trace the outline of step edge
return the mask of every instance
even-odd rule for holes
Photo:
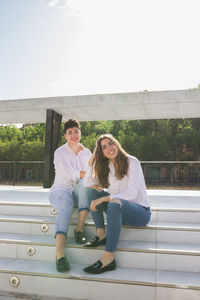
[[[153,282],[137,281],[125,280],[121,280],[109,278],[96,278],[87,276],[77,275],[70,275],[72,274],[67,275],[67,273],[52,274],[37,272],[19,271],[21,270],[16,271],[1,269],[0,270],[0,274],[13,274],[18,275],[33,276],[53,278],[72,279],[88,281],[103,282],[109,283],[128,284],[133,285],[133,284],[149,286],[155,286],[155,283]]]
[[[147,249],[139,248],[134,249],[132,248],[123,247],[119,247],[115,250],[120,252],[147,253],[167,254],[178,255],[179,255],[200,256],[200,251],[196,250],[197,251],[183,250],[174,250],[172,249],[164,250],[156,248]],[[54,247],[57,245],[54,243],[41,242],[29,241],[19,241],[8,239],[1,239],[0,237],[0,244],[6,243],[7,244],[11,244],[35,246],[41,246]],[[65,247],[66,249],[68,248],[85,249],[83,250],[87,249],[81,246],[77,244],[72,244],[68,243]],[[104,246],[98,246],[100,247],[90,248],[87,250],[101,250],[105,248]]]
[[[172,227],[173,226],[168,225],[164,225],[158,224],[159,225],[153,224],[148,224],[147,226],[135,227],[124,225],[122,225],[122,228],[138,229],[155,230],[163,230],[182,231],[189,231],[200,232],[200,226],[198,227],[194,227],[180,226],[176,225]],[[45,218],[45,216],[43,220],[26,219],[20,219],[20,215],[18,219],[16,218],[0,217],[0,222],[22,223],[41,224],[45,223],[50,224],[55,224],[55,218],[53,217],[46,217],[47,218],[52,218],[52,221],[48,220],[45,220]],[[88,222],[87,223],[86,221],[85,226],[95,226],[94,223]],[[72,222],[69,224],[73,226],[78,224],[77,223],[72,221]],[[190,223],[193,224],[199,224],[197,223]],[[182,222],[179,223],[182,224]]]
[[[121,280],[109,278],[98,278],[88,277],[80,275],[76,275],[58,274],[51,274],[38,272],[16,271],[6,270],[0,269],[0,274],[16,275],[29,276],[41,277],[50,278],[55,278],[79,280],[88,281],[101,282],[118,284],[135,285],[146,286],[157,287],[172,288],[181,289],[200,290],[200,286],[189,284],[186,285],[185,283],[181,284],[173,283],[166,283],[157,281],[153,282],[147,281],[140,281],[132,280],[134,281],[126,280]],[[188,272],[183,272],[186,273]]]
[[[51,204],[47,203],[38,203],[32,202],[34,203],[22,202],[15,202],[9,201],[11,202],[5,201],[0,201],[0,206],[14,206],[35,207],[51,208],[52,207]],[[151,209],[151,211],[159,212],[192,212],[196,213],[200,212],[200,208],[181,208],[175,207],[177,208],[169,207],[156,207],[152,206]]]

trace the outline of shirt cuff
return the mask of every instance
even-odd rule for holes
[[[111,194],[109,195],[110,199],[111,200],[119,197],[116,197],[116,194]]]

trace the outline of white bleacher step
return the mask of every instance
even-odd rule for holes
[[[147,226],[143,227],[132,227],[124,225],[122,227],[122,232],[120,236],[120,240],[146,241],[160,242],[183,243],[197,243],[200,239],[200,224],[196,223],[189,223],[161,222],[157,222],[151,221]],[[92,222],[87,221],[85,228],[90,235],[95,233],[95,229]]]
[[[131,299],[134,294],[137,298],[137,300],[154,300],[155,292],[155,271],[147,270],[135,270],[118,268],[114,271],[96,275],[89,275],[81,270],[86,266],[77,264],[71,264],[71,271],[64,273],[60,273],[56,271],[55,263],[51,262],[25,261],[22,260],[0,259],[0,270],[1,274],[0,289],[22,292],[23,293],[27,292],[39,295],[47,295],[65,297],[71,297],[74,299],[101,300],[99,299],[109,300],[113,297],[117,300],[122,299],[126,300]],[[15,276],[19,277],[20,283],[17,288],[10,287],[10,277]]]
[[[28,223],[45,223],[45,222],[49,224],[53,224],[55,223],[55,219],[53,217],[41,216],[36,216],[32,215],[28,216],[22,215],[14,215],[4,214],[6,215],[1,214],[0,216],[0,220],[3,221],[17,222]]]
[[[166,207],[158,208],[155,207],[151,208],[151,212],[152,210],[151,220],[157,222],[163,222],[190,223],[200,223],[200,209],[198,208],[188,209],[190,208],[174,208]]]
[[[146,191],[148,192],[150,202],[152,207],[162,208],[163,207],[168,207],[178,209],[186,208],[191,209],[191,208],[195,209],[199,209],[200,207],[200,191],[198,190],[178,190],[174,189],[172,190],[166,189],[160,190],[154,189],[156,190],[150,189]]]
[[[39,216],[30,215],[32,216],[16,215],[12,215],[4,214],[6,215],[1,214],[0,217],[0,222],[26,223],[30,223],[43,224],[43,223],[50,224],[55,224],[55,217]],[[195,231],[199,231],[200,229],[200,223],[189,223],[183,222],[185,223],[179,222],[161,222],[151,221],[147,226],[143,227],[137,227],[140,228],[156,229],[161,230],[168,230],[172,229],[177,230],[182,230],[189,231],[187,230]],[[86,219],[86,223],[85,221],[86,226],[89,225],[94,225],[93,220],[91,219]],[[75,217],[73,219],[73,216],[70,223],[75,224],[77,221]],[[124,225],[122,226],[125,228],[133,228],[128,226]]]
[[[55,225],[55,218],[53,217],[28,216],[11,215],[0,215],[0,232],[15,233],[35,234],[48,235],[54,235]],[[44,223],[45,225],[46,231],[44,231]]]
[[[41,216],[53,216],[53,214],[51,212],[52,207],[48,204],[50,203],[27,202],[29,201],[25,202],[7,201],[0,201],[0,208],[1,214],[20,215],[27,215],[32,216],[30,215]]]
[[[196,243],[196,241],[200,240],[200,224],[194,223],[182,223],[160,222],[150,222],[147,226],[135,228],[123,225],[122,229],[123,233],[120,238],[125,240],[146,241],[168,242],[191,243]],[[54,235],[55,225],[55,219],[52,217],[24,216],[4,215],[0,215],[0,232],[15,233],[35,234],[50,235]],[[85,231],[89,236],[93,236],[95,233],[95,227],[93,221],[88,219],[85,225]],[[70,225],[69,237],[73,234],[74,227],[76,224],[77,220],[72,218],[71,227]],[[48,230],[44,233],[41,229],[44,224],[48,226]]]
[[[0,289],[14,291],[23,292],[36,293],[41,295],[62,296],[68,297],[72,296],[76,299],[89,299],[94,300],[105,299],[105,300],[113,298],[118,299],[133,299],[133,294],[136,300],[155,300],[155,294],[159,300],[158,294],[161,293],[163,288],[168,288],[173,289],[174,294],[176,294],[176,298],[169,298],[172,299],[181,299],[178,295],[182,293],[182,289],[187,294],[188,289],[194,293],[194,297],[187,298],[191,300],[200,295],[200,273],[187,272],[177,272],[129,269],[119,268],[113,271],[97,275],[85,274],[82,270],[85,266],[77,264],[71,265],[71,271],[64,273],[57,273],[55,263],[51,262],[30,261],[7,259],[0,259],[0,270],[2,279],[0,283]],[[18,288],[10,287],[10,277],[17,276],[20,281]],[[167,292],[162,300],[169,299]],[[101,291],[101,297],[98,296]],[[106,291],[104,296],[103,291]]]
[[[177,243],[147,242],[143,241],[140,242],[128,240],[120,240],[117,247],[118,251],[127,251],[154,253],[154,252],[164,254],[172,254],[191,255],[195,255],[200,256],[200,244]],[[47,246],[56,247],[56,242],[54,236],[50,236],[32,235],[26,234],[4,233],[0,233],[0,243],[32,245]],[[67,239],[66,247],[79,248],[85,248],[84,246],[76,243],[73,237]],[[98,246],[100,247],[88,248],[86,249],[104,249],[104,246]]]
[[[55,214],[52,206],[51,206],[49,202],[48,203],[44,202],[27,202],[29,201],[24,202],[20,201],[4,201],[0,200],[0,208],[1,214],[10,215],[18,215],[37,216],[43,216],[56,217],[56,212]],[[75,206],[73,213],[74,216],[78,216],[78,210]]]
[[[19,244],[10,244],[6,243],[1,245],[1,249],[0,252],[2,252],[1,257],[7,258],[32,260],[43,261],[48,261],[55,262],[55,257],[56,251],[55,247],[39,245],[30,247],[34,247],[35,253],[33,256],[30,256],[26,253],[30,246],[29,245]],[[118,259],[118,263],[119,267],[127,268],[138,268],[155,269],[155,253],[149,253],[129,251],[120,251],[116,250],[116,258]],[[65,248],[65,252],[69,259],[72,264],[79,264],[86,265],[91,264],[91,258],[93,262],[98,260],[103,255],[104,247],[101,247],[90,249],[82,247],[75,247],[75,245],[69,245]]]
[[[44,216],[55,217],[55,215],[53,214],[51,205],[47,202],[31,202],[25,201],[27,202],[17,201],[6,201],[0,200],[0,208],[1,214],[10,215],[16,215],[39,216]],[[200,217],[200,204],[198,209],[197,207],[194,208],[174,208],[169,206],[161,207],[151,207],[152,215],[151,217],[152,221],[167,222],[174,222],[172,221],[181,222],[186,222],[199,223]],[[73,212],[73,217],[78,216],[78,211],[76,207]],[[89,214],[87,218],[91,218],[91,214]]]
[[[200,245],[198,244],[180,244],[160,243],[125,241],[119,241],[119,243],[116,254],[120,267],[155,269],[194,272],[200,272],[200,251],[199,253]],[[51,237],[45,236],[47,237],[25,235],[9,234],[0,234],[0,257],[7,257],[11,258],[51,261],[55,261],[55,240]],[[75,244],[74,239],[70,239],[67,244],[65,251],[67,255],[72,263],[89,264],[91,260],[91,256],[94,260],[98,260],[102,256],[104,247],[88,248]],[[27,252],[30,247],[34,249],[35,253],[34,255],[30,256]]]
[[[48,235],[53,236],[55,233],[55,218],[52,216],[43,216],[25,215],[0,215],[0,232],[14,233],[35,234]],[[76,215],[71,218],[71,223],[75,225],[77,223],[77,219]],[[45,225],[46,229],[44,231],[43,225]],[[89,217],[88,220],[90,220]]]

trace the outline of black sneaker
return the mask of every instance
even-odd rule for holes
[[[86,237],[84,233],[80,231],[76,231],[76,228],[74,231],[74,235],[76,243],[81,244],[85,244],[87,241]]]
[[[63,257],[59,258],[61,259],[56,260],[56,265],[58,273],[59,272],[64,272],[70,270],[70,266],[69,262],[65,256]]]
[[[99,246],[107,244],[106,243],[106,238],[105,238],[101,240],[100,239],[98,236],[95,236],[93,239],[88,242],[89,243],[84,244],[84,247],[95,247]]]

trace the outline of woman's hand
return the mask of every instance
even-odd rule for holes
[[[103,198],[105,197],[102,197],[91,201],[90,208],[90,210],[96,212],[97,210],[97,208],[96,207],[101,204],[103,203]]]
[[[80,144],[79,147],[79,151],[80,151],[84,150],[84,148],[82,144]]]
[[[84,171],[80,171],[80,179],[81,179],[85,176],[86,172]]]
[[[109,196],[106,196],[99,198],[91,201],[90,208],[90,210],[96,212],[97,210],[97,208],[96,207],[104,202],[108,202],[110,201],[110,197]]]
[[[99,192],[103,191],[102,190],[102,187],[98,184],[96,184],[89,187],[92,189],[94,189],[98,191]]]

